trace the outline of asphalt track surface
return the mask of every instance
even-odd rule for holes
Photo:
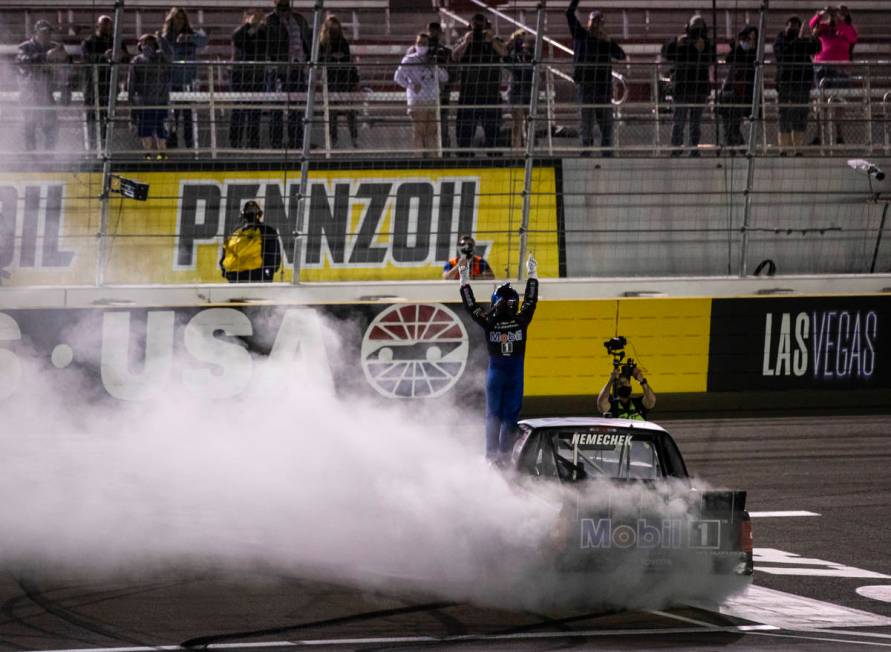
[[[676,437],[691,472],[723,486],[748,489],[756,546],[756,579],[751,592],[718,609],[688,606],[645,612],[547,614],[503,611],[415,596],[363,592],[348,587],[260,572],[237,574],[194,569],[161,572],[149,578],[83,578],[43,571],[24,574],[4,569],[0,576],[0,650],[129,650],[178,649],[183,644],[214,649],[253,650],[313,648],[327,650],[567,650],[578,649],[619,650],[833,650],[891,648],[891,549],[888,523],[891,512],[891,416],[705,420],[663,422]]]

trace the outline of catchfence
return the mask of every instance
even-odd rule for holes
[[[658,276],[769,273],[855,273],[887,270],[891,256],[880,246],[887,206],[874,178],[847,170],[848,158],[891,156],[891,65],[874,61],[812,67],[809,61],[793,62],[791,91],[788,70],[763,61],[763,41],[749,63],[701,62],[701,67],[615,61],[607,65],[575,65],[566,57],[544,58],[542,30],[530,28],[494,56],[471,35],[465,48],[477,57],[422,56],[412,47],[404,57],[334,61],[315,40],[307,63],[180,61],[145,57],[113,64],[23,64],[8,66],[0,99],[0,158],[7,172],[0,174],[0,282],[7,284],[104,284],[220,282],[221,242],[237,226],[244,202],[256,198],[278,234],[280,255],[275,282],[438,279],[455,254],[459,235],[471,234],[498,278],[522,278],[526,256],[535,254],[543,276]],[[128,179],[149,186],[145,202],[128,196]],[[702,73],[704,93],[693,99],[681,88]],[[314,16],[317,29],[324,9],[318,5]]]

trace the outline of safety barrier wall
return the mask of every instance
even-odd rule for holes
[[[162,389],[180,388],[216,399],[229,399],[249,390],[272,359],[285,364],[307,355],[330,371],[330,380],[339,391],[393,400],[461,400],[480,397],[486,356],[482,333],[457,303],[416,300],[331,303],[255,305],[240,303],[162,307],[121,307],[109,296],[95,300],[96,308],[0,308],[0,397],[10,400],[36,382],[35,370],[44,369],[62,387],[66,379],[82,387],[84,374],[102,387],[105,394],[120,400],[146,400]],[[625,354],[637,361],[661,396],[762,391],[806,390],[815,394],[891,389],[891,352],[888,347],[891,318],[891,296],[883,294],[782,297],[541,300],[528,335],[525,396],[531,401],[581,398],[580,406],[588,406],[610,373],[611,360],[601,343],[619,333],[629,339]],[[482,283],[476,293],[484,299]]]

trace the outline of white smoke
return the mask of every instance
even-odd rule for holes
[[[417,401],[384,403],[336,395],[322,379],[329,375],[316,360],[266,369],[262,388],[238,399],[210,402],[172,387],[141,404],[93,400],[90,378],[77,379],[59,387],[37,363],[28,363],[24,379],[27,391],[6,402],[0,449],[4,470],[0,477],[0,566],[18,570],[49,564],[106,573],[175,565],[271,566],[296,575],[395,590],[407,590],[504,607],[535,608],[611,606],[657,607],[693,597],[719,599],[728,589],[708,582],[706,561],[694,556],[655,578],[644,573],[640,555],[632,553],[588,573],[566,567],[558,544],[564,495],[552,484],[519,485],[482,460],[482,418],[461,409]],[[623,489],[595,487],[596,501],[608,498],[615,513],[647,508],[684,518],[687,504],[665,500],[676,489]]]

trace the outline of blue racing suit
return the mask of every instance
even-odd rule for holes
[[[463,304],[475,322],[484,329],[489,355],[486,389],[486,456],[490,459],[502,457],[510,453],[516,437],[517,422],[522,405],[524,374],[524,360],[527,331],[535,310],[538,296],[538,279],[530,278],[527,282],[522,307],[517,313],[500,315],[477,304],[470,285],[461,286],[461,295]]]

